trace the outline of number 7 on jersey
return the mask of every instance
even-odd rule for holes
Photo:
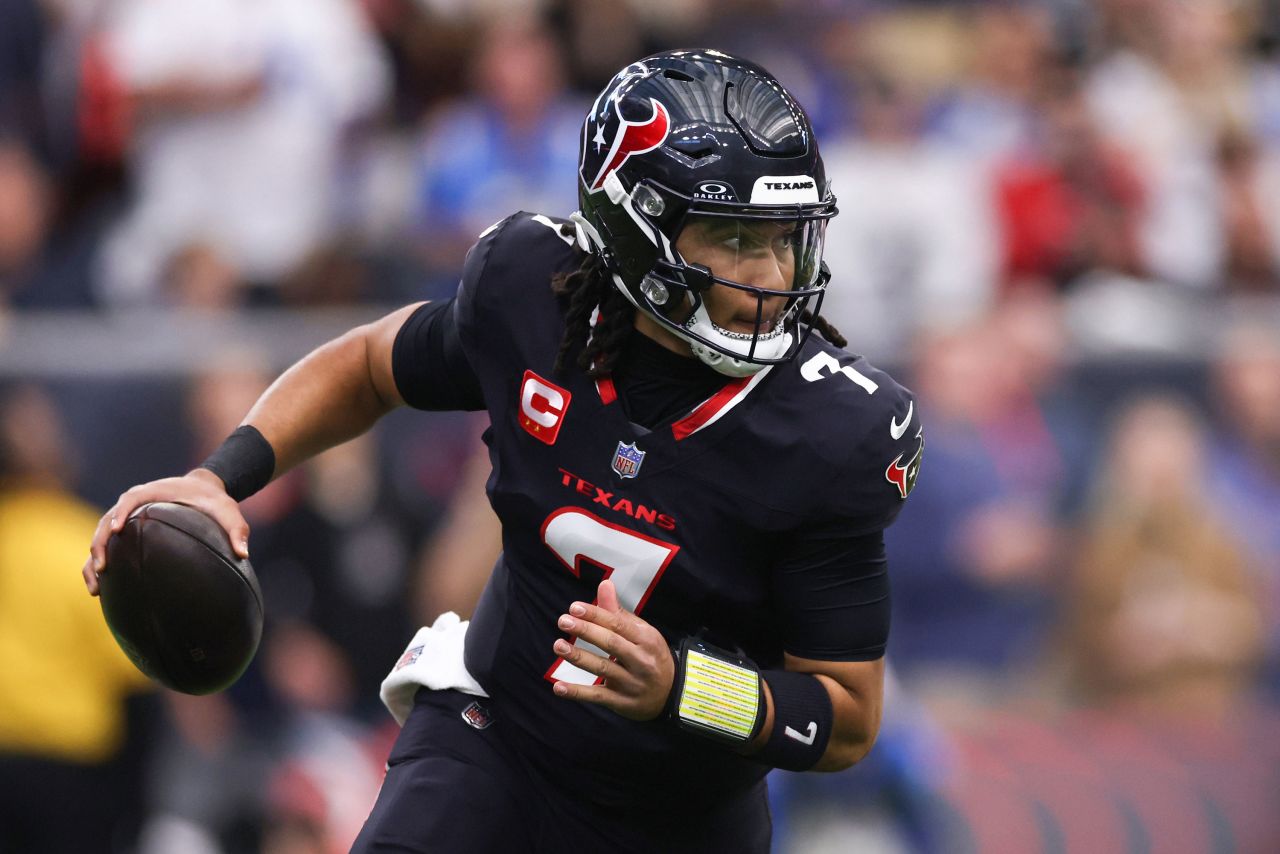
[[[666,568],[679,550],[679,546],[661,541],[608,522],[580,508],[566,507],[553,512],[543,524],[541,534],[544,542],[570,572],[581,578],[580,562],[585,558],[603,568],[606,577],[613,581],[622,607],[637,614],[641,612]],[[563,660],[559,660],[545,673],[546,679],[585,685],[595,684],[598,677]],[[575,645],[605,657],[607,653],[581,638],[575,640]]]

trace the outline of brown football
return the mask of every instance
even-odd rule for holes
[[[227,534],[212,517],[191,507],[173,503],[151,503],[137,509],[107,544],[106,569],[99,577],[101,606],[107,622],[121,648],[141,671],[159,683],[186,694],[210,694],[233,685],[252,661],[261,638],[264,612],[260,587],[250,563],[235,556]]]

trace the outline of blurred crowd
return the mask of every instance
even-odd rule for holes
[[[319,457],[245,503],[269,624],[255,665],[231,691],[204,699],[151,692],[118,654],[77,574],[99,510],[132,483],[188,469],[224,438],[281,366],[263,351],[234,347],[194,371],[165,369],[144,339],[122,335],[103,353],[60,339],[84,372],[6,368],[5,341],[26,324],[146,315],[154,324],[285,310],[304,325],[321,310],[385,307],[452,294],[465,250],[483,228],[518,208],[563,216],[576,208],[576,144],[584,108],[616,69],[653,50],[698,45],[739,52],[770,68],[811,111],[841,211],[826,235],[833,282],[822,312],[872,361],[892,366],[918,392],[928,440],[921,481],[889,536],[894,604],[886,726],[871,759],[840,776],[774,775],[778,851],[1275,851],[1280,843],[1280,282],[1280,5],[1267,0],[471,0],[1,0],[0,5],[0,851],[221,852],[344,852],[371,805],[394,730],[376,689],[416,627],[449,608],[467,614],[498,546],[481,492],[487,470],[473,417],[395,413],[368,436]]]

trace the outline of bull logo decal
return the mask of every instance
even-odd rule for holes
[[[616,101],[614,107],[620,123],[603,164],[590,185],[591,192],[599,191],[610,173],[620,168],[630,156],[649,152],[657,148],[664,142],[670,131],[670,117],[666,108],[655,99],[650,99],[652,113],[648,119],[642,122],[632,122],[623,118]],[[604,127],[601,123],[593,141],[597,143],[598,148],[604,145]]]

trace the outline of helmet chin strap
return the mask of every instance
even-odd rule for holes
[[[766,366],[736,359],[725,355],[696,342],[690,342],[691,349],[698,358],[718,373],[733,378],[739,378],[753,376]]]
[[[753,336],[741,339],[734,337],[722,330],[712,321],[704,304],[699,306],[683,327],[724,350],[737,353],[744,357],[751,351],[752,339],[755,343],[754,357],[769,360],[779,360],[787,351],[791,344],[791,332],[780,331],[766,336]],[[694,354],[707,365],[723,375],[738,378],[754,375],[767,366],[731,356],[707,345],[690,336],[680,335],[689,343]]]
[[[592,253],[605,249],[605,244],[597,230],[583,215],[581,211],[574,211],[569,218],[575,229],[576,246],[584,252]]]

